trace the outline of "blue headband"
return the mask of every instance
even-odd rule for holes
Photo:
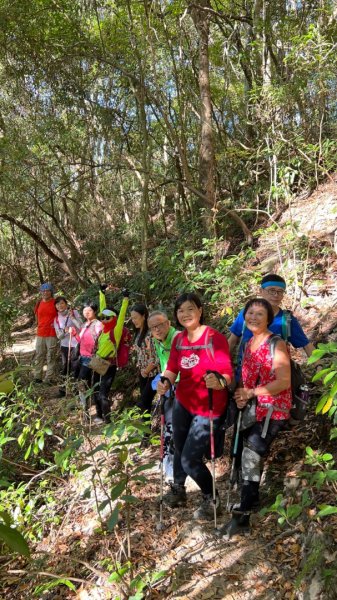
[[[262,282],[261,287],[262,289],[273,286],[279,287],[285,290],[286,289],[286,285],[284,282],[278,281],[268,281],[263,283]]]
[[[51,291],[53,294],[53,287],[51,283],[43,283],[40,287],[40,292],[47,291]]]

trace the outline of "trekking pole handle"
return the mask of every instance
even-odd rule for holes
[[[166,380],[169,384],[169,389],[171,393],[172,388],[172,384],[170,380],[166,377],[163,375],[161,375],[160,378],[161,383],[165,383]],[[164,414],[164,410],[165,394],[161,395],[161,414]]]
[[[228,384],[226,379],[222,374],[217,371],[213,370],[207,370],[206,373],[207,375],[212,374],[217,378],[223,389],[227,388],[228,390]]]
[[[169,387],[171,390],[172,384],[169,378],[164,376],[165,375],[161,375],[160,378],[161,383],[165,383],[166,380],[169,384]]]

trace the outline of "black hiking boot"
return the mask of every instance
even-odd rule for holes
[[[220,528],[217,535],[222,537],[228,540],[235,535],[244,535],[250,533],[250,513],[245,513],[238,511],[233,511],[231,520]]]
[[[212,494],[203,494],[203,499],[201,504],[197,510],[193,514],[193,519],[208,520],[212,520],[214,517],[214,507]],[[216,513],[218,517],[222,512],[220,498],[218,493],[216,493]]]
[[[186,490],[184,485],[174,483],[170,483],[170,489],[167,493],[163,495],[163,502],[172,508],[180,506],[185,505],[187,501]]]

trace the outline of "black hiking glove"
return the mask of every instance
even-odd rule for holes
[[[123,288],[122,291],[122,295],[124,298],[128,298],[130,295],[129,289],[128,291],[126,288]]]
[[[108,285],[109,284],[104,283],[106,284],[101,284],[100,287],[100,291],[103,293],[105,293],[107,289]]]

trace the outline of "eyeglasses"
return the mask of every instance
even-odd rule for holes
[[[285,290],[281,289],[278,290],[274,289],[268,288],[265,290],[267,293],[267,294],[275,296],[283,296],[285,292]]]
[[[101,321],[109,321],[111,318],[111,316],[103,316],[105,317],[101,317]]]
[[[167,320],[165,321],[160,323],[152,326],[150,328],[151,331],[153,331],[157,329],[161,329],[168,321]]]

